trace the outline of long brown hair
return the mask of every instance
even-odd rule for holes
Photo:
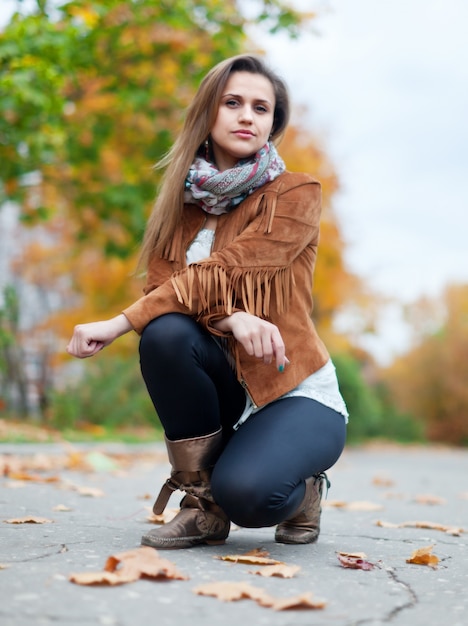
[[[196,155],[208,137],[216,119],[220,100],[227,81],[232,73],[242,71],[263,75],[272,83],[275,96],[275,107],[271,138],[275,143],[279,142],[288,124],[290,111],[288,94],[285,82],[269,68],[262,59],[254,55],[246,54],[232,57],[214,66],[204,78],[193,100],[187,110],[182,130],[167,155],[156,164],[156,168],[167,168],[162,178],[157,199],[147,224],[142,246],[139,265],[145,268],[152,253],[161,254],[171,240],[182,214],[184,201],[184,183],[189,169]]]

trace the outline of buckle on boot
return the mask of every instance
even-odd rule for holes
[[[326,490],[325,498],[327,498],[329,489],[331,485],[330,480],[329,480],[327,475],[324,471],[320,473],[314,475],[315,480],[314,482],[322,481],[324,484],[325,482]]]
[[[162,514],[166,507],[170,497],[174,491],[178,490],[179,484],[174,483],[169,477],[163,485],[157,498],[153,506],[153,513],[157,515]]]

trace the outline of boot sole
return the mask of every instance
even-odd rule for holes
[[[160,538],[156,539],[147,536],[143,536],[141,540],[141,545],[162,549],[179,549],[195,547],[201,545],[208,545],[212,546],[225,544],[226,538],[213,539],[196,537],[187,537],[179,539],[178,538],[172,539],[164,539]]]

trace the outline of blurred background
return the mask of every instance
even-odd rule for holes
[[[111,317],[140,295],[144,280],[134,273],[139,244],[159,180],[152,166],[166,152],[178,131],[186,107],[205,72],[222,59],[243,52],[261,53],[289,84],[294,111],[289,129],[279,148],[290,170],[307,171],[322,181],[324,201],[319,254],[314,286],[314,321],[331,352],[350,413],[349,442],[384,440],[468,445],[468,254],[467,237],[468,109],[468,46],[464,29],[468,19],[468,5],[461,0],[359,1],[213,0],[3,0],[0,9],[0,439],[28,438],[20,424],[69,437],[148,439],[161,437],[159,425],[139,375],[136,335],[125,336],[91,361],[77,362],[66,355],[65,348],[75,323]]]

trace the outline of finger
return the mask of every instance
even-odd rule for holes
[[[279,372],[283,372],[286,364],[285,347],[284,343],[280,334],[278,330],[272,342],[276,361],[276,366]]]
[[[251,337],[251,342],[253,350],[253,354],[258,358],[263,358],[264,355],[263,340],[261,335],[256,334]]]
[[[272,362],[274,354],[274,348],[272,334],[269,332],[262,337],[262,345],[263,359],[265,364],[269,364]]]

